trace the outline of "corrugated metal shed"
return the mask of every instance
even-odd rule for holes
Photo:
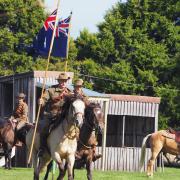
[[[111,97],[111,99],[109,103],[109,107],[108,114],[115,115],[126,115],[133,116],[150,117],[154,117],[158,116],[158,111],[160,102],[160,98],[158,97],[141,96],[131,95],[123,95],[109,94],[107,95]]]
[[[141,96],[127,95],[121,95],[107,94],[107,95],[93,91],[84,88],[83,90],[86,95],[90,97],[90,100],[98,101],[102,105],[105,115],[105,127],[103,136],[102,151],[103,156],[101,164],[101,168],[105,171],[105,163],[110,163],[105,161],[106,134],[107,124],[107,113],[109,116],[114,116],[114,119],[108,119],[108,120],[112,126],[113,133],[116,133],[117,139],[118,141],[122,141],[122,148],[126,139],[126,127],[132,126],[132,122],[136,123],[136,124],[137,117],[142,118],[137,121],[139,123],[148,124],[149,120],[150,119],[152,120],[154,125],[152,130],[156,131],[158,123],[158,111],[160,100],[160,98],[154,97]],[[45,75],[44,71],[32,71],[34,72],[22,73],[9,76],[0,77],[0,117],[8,116],[11,112],[15,103],[15,99],[18,92],[23,92],[27,95],[26,98],[29,108],[29,117],[31,122],[35,120],[37,105],[37,99],[39,96],[38,91],[41,90],[37,87],[42,87],[42,85]],[[57,83],[56,77],[57,78],[60,72],[54,71],[48,71],[47,74],[46,84],[46,88]],[[72,79],[74,75],[72,72],[67,72],[71,78],[68,82],[68,88],[73,89],[72,83]],[[133,129],[132,137],[130,133],[128,137],[133,138],[140,135]],[[115,131],[121,131],[121,135],[122,139],[120,139],[120,133]],[[141,126],[138,125],[137,132]],[[115,125],[111,122],[118,122]],[[128,152],[126,148],[124,152]],[[132,116],[130,120],[129,116]],[[111,142],[112,140],[111,136],[110,138]]]

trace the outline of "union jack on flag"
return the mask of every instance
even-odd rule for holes
[[[54,28],[56,17],[57,13],[57,9],[45,20],[44,25],[45,30],[47,31],[49,27],[53,30]]]
[[[58,22],[58,25],[56,31],[56,37],[59,37],[59,33],[61,33],[65,35],[66,36],[68,36],[69,26],[70,26],[71,14],[69,17],[65,19]]]
[[[53,32],[55,26],[55,22],[57,13],[57,10],[55,10],[46,20],[44,23],[44,26],[43,26],[34,40],[33,45],[36,53],[41,55],[46,56],[48,55],[52,38]],[[72,12],[71,14],[68,18],[59,21],[56,28],[54,41],[52,50],[51,54],[55,57],[60,57],[67,58],[68,52],[68,45],[69,31],[71,18]]]

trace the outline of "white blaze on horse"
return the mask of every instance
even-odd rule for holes
[[[59,170],[59,174],[58,179],[62,179],[62,174],[60,173],[64,171],[63,159],[65,159],[68,163],[68,180],[69,180],[73,179],[72,172],[74,164],[75,158],[75,154],[77,147],[77,141],[76,136],[77,138],[78,127],[81,127],[83,120],[85,105],[84,101],[78,98],[76,98],[68,97],[65,102],[65,103],[62,108],[62,113],[61,118],[59,122],[56,126],[51,132],[47,139],[47,144],[49,152],[45,152],[43,156],[38,163],[37,160],[38,159],[37,155],[39,148],[40,142],[40,138],[38,132],[37,132],[34,145],[32,157],[33,157],[34,175],[34,179],[38,180],[39,178],[39,174],[47,165],[51,160],[53,160],[58,164]],[[32,137],[34,129],[31,129],[28,133],[26,137],[26,143],[29,148],[30,146],[32,141]]]
[[[142,169],[145,157],[146,147],[146,142],[149,137],[151,137],[150,138],[151,158],[149,159],[147,167],[147,175],[149,176],[153,176],[153,167],[155,163],[155,161],[157,157],[160,152],[173,154],[174,155],[179,155],[180,153],[179,143],[175,142],[178,140],[175,140],[177,136],[174,135],[176,134],[175,132],[171,133],[167,130],[161,130],[154,133],[150,134],[147,135],[143,140],[141,151],[140,168],[141,171]]]

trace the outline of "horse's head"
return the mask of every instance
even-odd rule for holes
[[[102,132],[104,128],[104,115],[102,111],[101,107],[99,103],[91,103],[86,107],[85,112],[85,119],[89,125],[93,128],[94,128],[102,133]]]
[[[17,119],[16,119],[12,117],[8,120],[9,125],[10,123],[12,127],[14,131],[14,129],[15,129],[18,123]]]
[[[69,97],[70,99],[69,103],[70,103],[68,115],[68,119],[70,119],[74,124],[75,122],[76,126],[80,127],[82,126],[84,117],[85,103],[82,98],[76,97],[72,96],[74,97]]]

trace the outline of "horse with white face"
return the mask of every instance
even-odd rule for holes
[[[70,97],[68,97],[65,101],[65,102],[62,108],[62,112],[59,118],[58,120],[57,118],[57,123],[49,135],[47,139],[47,143],[48,149],[44,154],[39,160],[39,163],[37,163],[37,155],[39,148],[39,140],[40,140],[38,132],[37,132],[35,140],[35,142],[33,150],[33,156],[34,175],[34,179],[37,180],[39,179],[39,174],[47,165],[51,160],[54,160],[58,165],[60,173],[59,172],[58,180],[62,179],[61,171],[65,170],[64,169],[63,160],[64,158],[68,163],[68,180],[72,180],[73,179],[72,172],[74,164],[75,158],[75,154],[77,147],[77,140],[76,138],[78,134],[79,130],[78,128],[82,126],[84,115],[85,105],[84,101],[78,98]],[[31,129],[28,133],[26,137],[26,143],[29,148],[32,141],[33,129]]]

